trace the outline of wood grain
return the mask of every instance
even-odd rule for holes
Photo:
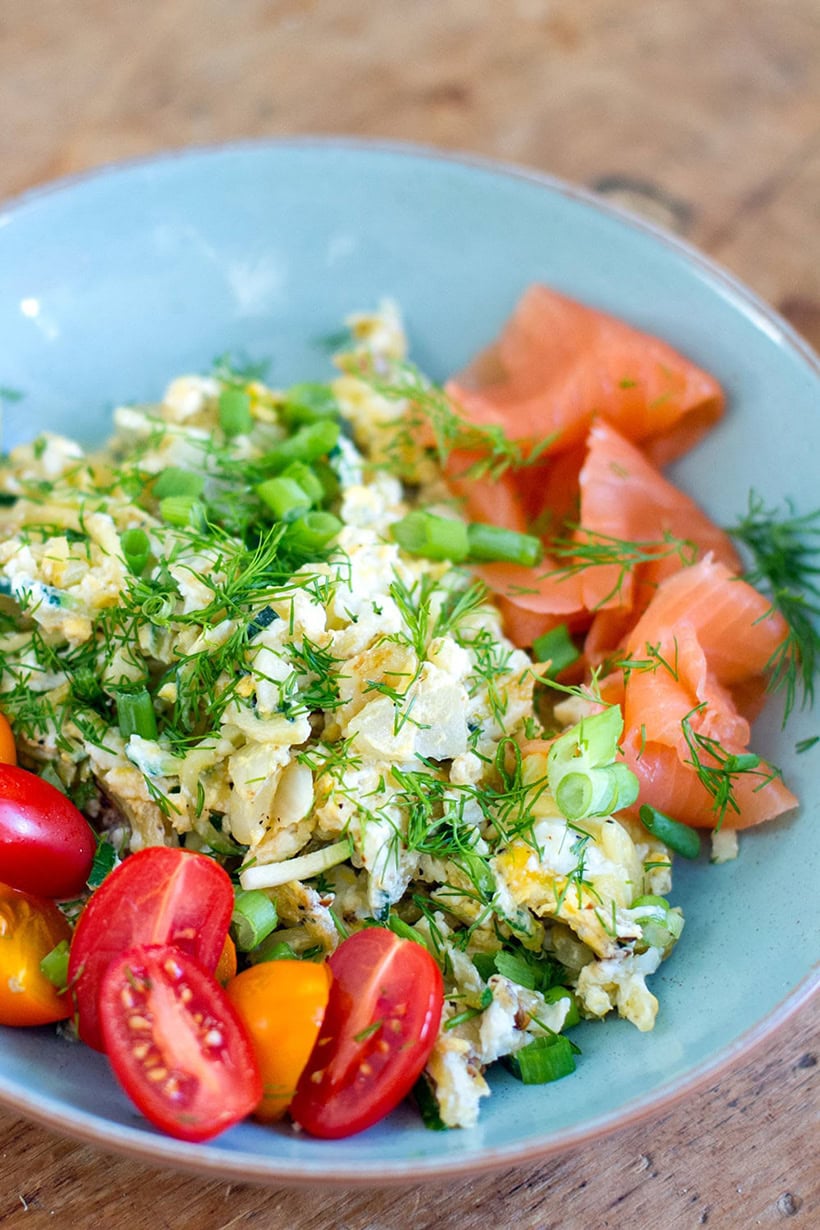
[[[0,199],[61,175],[155,150],[253,136],[342,133],[416,141],[521,162],[592,187],[692,239],[784,312],[809,339],[820,345],[820,23],[817,0],[419,0],[144,0],[130,3],[93,0],[0,0]],[[0,1227],[226,1228],[246,1225],[367,1230],[404,1226],[558,1228],[733,1228],[820,1225],[818,1146],[820,1004],[817,1000],[717,1084],[656,1118],[554,1160],[445,1184],[376,1191],[297,1192],[231,1185],[163,1171],[111,1157],[0,1113]]]

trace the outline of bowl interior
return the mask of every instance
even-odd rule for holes
[[[415,360],[436,379],[448,375],[494,334],[526,284],[539,279],[658,334],[714,372],[727,389],[731,409],[720,427],[677,467],[677,478],[721,522],[742,513],[751,487],[775,504],[790,496],[803,512],[816,504],[816,458],[820,452],[817,369],[788,329],[734,282],[679,244],[581,194],[544,180],[414,151],[311,142],[244,146],[183,154],[120,168],[24,199],[0,217],[0,385],[5,391],[4,448],[47,428],[93,442],[103,439],[113,405],[154,398],[173,375],[208,368],[224,352],[268,361],[271,383],[327,375],[329,342],[347,313],[393,297],[404,311]],[[525,1089],[501,1071],[491,1077],[493,1092],[474,1131],[428,1133],[407,1107],[359,1138],[331,1144],[244,1123],[208,1146],[186,1147],[155,1134],[117,1093],[102,1057],[41,1031],[0,1030],[0,1099],[58,1127],[148,1156],[248,1177],[369,1179],[418,1176],[532,1155],[610,1125],[680,1089],[774,1019],[812,967],[820,928],[820,897],[799,887],[820,880],[817,772],[820,748],[798,755],[794,745],[816,732],[816,716],[795,713],[784,732],[776,706],[758,725],[755,742],[783,771],[804,802],[799,814],[744,836],[737,863],[678,867],[674,896],[688,922],[679,949],[652,981],[662,1006],[654,1033],[644,1036],[622,1021],[583,1025],[576,1036],[584,1054],[574,1077],[545,1088]]]

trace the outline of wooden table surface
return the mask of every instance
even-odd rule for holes
[[[595,188],[689,237],[780,309],[816,346],[820,341],[820,5],[814,0],[359,0],[0,0],[0,198],[85,167],[166,148],[244,137],[308,133],[344,133],[418,141],[527,164]],[[720,1082],[651,1120],[544,1163],[438,1185],[399,1189],[301,1192],[232,1185],[167,1172],[106,1155],[0,1112],[0,1225],[11,1227],[187,1227],[208,1230],[245,1225],[372,1230],[403,1226],[602,1228],[820,1226],[817,1053],[820,1048],[820,1003],[816,997],[764,1045],[726,1072]]]

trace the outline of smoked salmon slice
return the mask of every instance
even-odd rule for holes
[[[710,554],[695,564],[678,572],[665,580],[627,639],[626,650],[638,656],[649,645],[665,640],[685,623],[694,629],[716,680],[725,685],[737,684],[764,673],[788,636],[787,625],[781,615],[772,610],[770,601]]]
[[[579,476],[581,540],[591,535],[607,540],[650,545],[673,539],[666,548],[659,547],[657,560],[637,565],[632,574],[636,587],[643,588],[644,596],[638,606],[644,607],[661,580],[690,562],[676,544],[689,543],[701,554],[710,552],[734,572],[740,572],[741,562],[727,534],[719,528],[693,500],[668,481],[642,452],[606,421],[593,423],[588,435],[586,457]],[[591,611],[605,605],[636,605],[630,595],[624,595],[619,603],[607,598],[618,581],[617,570],[612,566],[590,568],[584,575],[583,597],[586,608]]]
[[[738,708],[735,692],[746,695],[750,682],[757,682],[787,633],[783,621],[771,613],[768,600],[708,555],[703,560],[665,580],[627,640],[628,658],[647,665],[623,672],[624,760],[640,780],[640,800],[692,826],[713,828],[720,822],[731,828],[746,827],[774,817],[796,806],[796,799],[765,762],[739,773],[721,769],[727,758],[748,752],[750,736],[749,724]],[[703,769],[721,773],[733,801],[721,807],[719,798],[705,786]],[[609,684],[610,696],[617,696],[617,678]]]
[[[453,402],[472,424],[501,426],[510,439],[535,443],[552,438],[547,451],[562,451],[582,442],[593,417],[605,418],[634,442],[638,442],[659,466],[687,451],[724,412],[724,395],[717,381],[666,343],[619,320],[538,284],[527,288],[497,340],[445,386]]]

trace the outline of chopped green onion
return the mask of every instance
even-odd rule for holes
[[[323,418],[302,427],[260,458],[259,464],[264,469],[279,473],[294,461],[310,463],[324,457],[336,447],[340,433],[340,424],[330,419]]]
[[[548,753],[547,770],[550,790],[563,814],[570,820],[579,820],[589,816],[608,815],[635,802],[638,795],[638,779],[627,766],[615,760],[623,720],[619,705],[613,705],[600,712],[584,719],[556,740]]]
[[[579,772],[572,772],[564,775],[560,780],[554,794],[555,800],[559,808],[565,817],[570,820],[576,820],[588,815],[593,797],[593,788],[590,775]]]
[[[179,467],[168,467],[160,473],[154,482],[152,491],[154,498],[160,501],[167,497],[174,497],[183,496],[198,497],[202,493],[204,486],[204,479],[202,475]]]
[[[671,849],[685,858],[694,859],[700,854],[701,840],[696,830],[667,816],[653,807],[645,804],[640,807],[639,814],[640,820],[651,834]]]
[[[569,999],[569,1006],[561,1030],[567,1030],[580,1022],[580,1015],[577,998],[569,988],[562,986],[554,986],[543,992],[543,998],[547,1004],[553,1004],[565,999]]]
[[[289,524],[284,540],[284,544],[298,551],[309,552],[320,550],[328,545],[338,534],[343,524],[339,518],[328,512],[319,510],[308,512],[298,517]]]
[[[473,964],[484,981],[488,981],[491,976],[497,972],[495,963],[497,954],[493,953],[477,953],[472,958]]]
[[[479,854],[473,850],[466,849],[453,856],[452,861],[464,872],[481,895],[488,901],[496,891],[496,880],[486,860]]]
[[[322,483],[312,468],[302,461],[294,461],[288,465],[279,477],[292,479],[297,482],[300,486],[311,499],[314,504],[320,503],[324,498],[325,493]]]
[[[102,837],[98,837],[92,867],[87,879],[88,888],[97,888],[113,869],[117,861],[117,855],[112,845]]]
[[[240,873],[240,882],[243,889],[247,890],[273,887],[317,876],[348,859],[351,852],[350,841],[345,839],[313,852],[276,863],[253,866]]]
[[[279,960],[293,960],[300,959],[299,955],[291,945],[284,941],[276,941],[274,934],[273,942],[256,950],[251,957],[253,964]]]
[[[606,773],[615,791],[616,797],[612,810],[620,810],[631,806],[638,798],[640,787],[637,777],[627,765],[619,760],[601,770]]]
[[[339,410],[337,400],[328,386],[320,383],[304,382],[292,386],[286,391],[281,413],[288,423],[297,424],[311,423],[321,420],[331,419],[338,416]]]
[[[196,830],[192,830],[185,834],[183,840],[186,848],[191,849],[196,852],[209,851],[230,857],[241,857],[243,850],[230,836],[222,832],[220,828],[210,821],[201,818],[201,813],[197,813],[200,817],[198,821]]]
[[[324,501],[331,503],[339,497],[341,490],[340,481],[333,467],[329,462],[320,459],[312,463],[312,470],[322,484]]]
[[[120,538],[121,547],[126,564],[132,574],[136,576],[141,575],[148,561],[150,553],[150,541],[146,532],[140,528],[133,528],[123,532]]]
[[[244,390],[234,387],[227,387],[219,394],[218,409],[220,426],[228,438],[246,434],[252,429],[253,423],[250,407],[250,398]]]
[[[277,926],[278,916],[275,904],[265,893],[259,890],[246,891],[240,888],[235,895],[234,907],[231,922],[231,929],[238,951],[249,952],[263,942]]]
[[[40,961],[40,970],[44,977],[54,985],[58,990],[63,991],[67,988],[68,981],[69,941],[64,939],[48,952]]]
[[[448,1126],[442,1119],[437,1099],[435,1093],[433,1083],[426,1073],[422,1073],[413,1088],[412,1093],[425,1128],[436,1131],[447,1130]]]
[[[494,961],[495,971],[516,984],[531,990],[535,990],[537,985],[536,971],[524,960],[506,951],[502,950],[495,954]]]
[[[387,920],[387,926],[395,934],[401,938],[416,942],[427,948],[426,943],[418,931],[413,927],[405,922],[397,915],[392,911]]]
[[[310,508],[312,503],[311,498],[294,479],[278,476],[264,481],[256,487],[256,493],[278,520],[291,520]]]
[[[152,699],[146,688],[131,692],[120,692],[116,699],[117,718],[120,732],[126,741],[133,733],[148,740],[156,740],[158,732]]]
[[[651,894],[645,894],[634,899],[631,908],[634,909],[642,907],[656,907],[665,910],[670,909],[670,904],[668,900],[662,896]]]
[[[619,705],[611,705],[600,712],[586,717],[555,741],[550,750],[550,757],[553,761],[570,763],[585,754],[591,768],[613,763],[623,726],[622,714]]]
[[[580,656],[578,649],[570,637],[566,624],[561,624],[534,640],[532,646],[533,656],[537,662],[550,662],[550,667],[547,673],[551,677],[555,676],[574,663]]]
[[[484,523],[465,523],[457,519],[415,510],[390,527],[392,537],[408,554],[433,560],[449,560],[455,563],[470,562],[511,562],[530,566],[538,562],[543,554],[540,541],[535,537]]]
[[[67,787],[59,775],[53,763],[48,762],[40,769],[38,774],[41,778],[60,791],[63,795],[68,795]]]
[[[535,536],[521,533],[499,526],[481,523],[470,523],[467,528],[469,545],[468,552],[469,559],[474,562],[506,562],[530,567],[539,563],[543,557],[543,547],[541,541]]]
[[[416,510],[390,526],[391,537],[409,554],[432,560],[449,560],[455,563],[464,562],[468,553],[468,536],[466,523],[456,519],[442,517]]]
[[[731,754],[727,755],[723,763],[722,768],[726,773],[740,773],[753,771],[759,767],[761,762],[759,756],[754,753],[743,753],[739,754]]]
[[[206,524],[205,511],[199,500],[193,495],[176,495],[166,497],[161,500],[159,506],[160,515],[166,523],[179,527],[192,526],[198,529],[204,529]]]
[[[492,991],[489,987],[485,987],[481,994],[479,1006],[467,1008],[451,1017],[446,1022],[443,1026],[443,1031],[447,1032],[465,1023],[484,1012],[493,1000],[493,995]]]
[[[568,1039],[558,1034],[536,1038],[530,1043],[513,1054],[506,1057],[505,1063],[516,1077],[525,1084],[541,1084],[555,1081],[574,1072],[575,1066],[572,1045]]]

